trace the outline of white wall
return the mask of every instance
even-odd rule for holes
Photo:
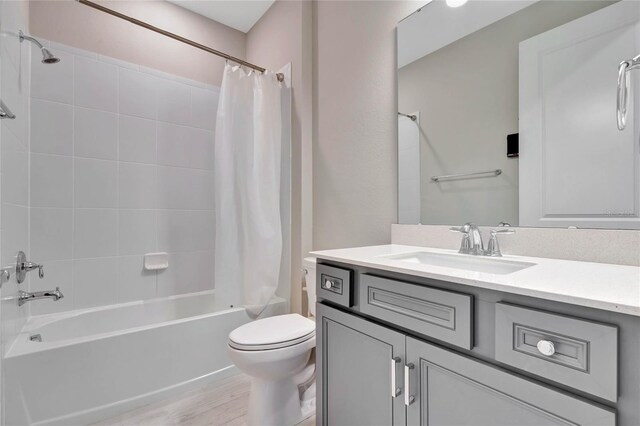
[[[389,243],[390,239],[389,227],[397,221],[397,143],[396,60],[396,44],[395,27],[400,20],[418,8],[422,3],[407,1],[319,1],[315,4],[314,29],[314,66],[313,247],[319,249]]]
[[[31,184],[31,258],[46,265],[44,279],[31,279],[31,291],[60,287],[66,297],[57,302],[43,301],[30,303],[31,314],[40,314],[213,289],[214,210],[213,147],[218,88],[51,42],[51,49],[62,61],[54,65],[42,65],[35,50],[32,65]],[[143,271],[143,253],[169,251],[169,269],[159,273]]]

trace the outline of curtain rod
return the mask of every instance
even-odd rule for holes
[[[88,0],[75,0],[82,4],[127,21],[131,23],[173,39],[210,53],[255,70],[259,72],[264,73],[266,69],[212,48],[154,26],[142,21],[103,6]],[[276,73],[277,78],[280,82],[284,81],[284,74],[280,73]]]

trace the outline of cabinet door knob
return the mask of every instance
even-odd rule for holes
[[[325,283],[325,288],[330,289],[332,286],[332,282],[330,280],[326,280]]]
[[[553,343],[553,342],[546,340],[540,340],[537,344],[537,348],[539,352],[543,355],[548,356],[552,356],[555,352],[555,347]]]

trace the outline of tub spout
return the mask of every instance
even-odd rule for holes
[[[35,300],[49,298],[57,301],[65,296],[63,294],[58,286],[56,289],[52,290],[36,292],[32,292],[18,291],[18,305],[21,306],[27,302]]]

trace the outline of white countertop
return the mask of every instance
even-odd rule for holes
[[[494,274],[413,263],[391,259],[385,257],[404,253],[423,252],[454,254],[458,251],[414,246],[396,245],[383,245],[353,248],[318,251],[310,253],[317,258],[428,278],[453,282],[466,285],[555,301],[632,315],[640,317],[640,267],[627,266],[587,262],[505,255],[499,259],[535,263],[535,265],[509,274]]]

